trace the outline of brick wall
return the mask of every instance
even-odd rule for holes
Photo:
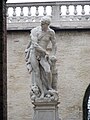
[[[58,88],[60,105],[59,106],[59,114],[61,119],[64,120],[82,120],[82,107],[84,94],[86,89],[90,82],[90,72],[89,74],[90,68],[90,31],[88,30],[61,30],[56,32],[57,50],[57,55],[56,53],[57,58],[58,78]],[[30,92],[31,76],[28,72],[25,65],[25,58],[24,51],[29,41],[29,31],[8,31],[7,40],[7,59],[8,63],[7,66],[8,70],[7,73],[8,81],[7,79],[8,94],[7,98],[8,102],[8,119],[11,120],[31,120],[32,118],[33,111],[32,109],[33,107],[30,100],[29,93]]]

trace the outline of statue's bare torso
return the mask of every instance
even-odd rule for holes
[[[48,28],[48,30],[46,32],[42,31],[41,27],[39,27],[41,26],[37,27],[31,31],[31,37],[34,37],[33,42],[35,42],[39,44],[43,49],[47,49],[47,47],[50,41],[52,42],[52,38],[54,37],[54,31],[52,29]]]

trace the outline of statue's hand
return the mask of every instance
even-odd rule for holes
[[[33,47],[37,48],[38,46],[38,44],[34,42],[32,43],[33,45]]]
[[[49,55],[49,54],[46,50],[45,53],[48,57]]]
[[[52,62],[55,61],[56,61],[56,56],[53,55],[49,57]]]

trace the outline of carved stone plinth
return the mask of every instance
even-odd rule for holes
[[[59,102],[33,102],[34,107],[34,111],[33,120],[60,120],[58,113],[58,106]]]

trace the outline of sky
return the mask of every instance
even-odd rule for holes
[[[79,1],[77,0],[7,0],[7,3],[13,3],[26,2],[40,2],[53,1]],[[84,0],[82,0],[82,1],[83,1]]]
[[[60,1],[58,0],[7,0],[7,3],[15,3],[19,2],[17,3],[22,2],[39,2],[52,1]]]

